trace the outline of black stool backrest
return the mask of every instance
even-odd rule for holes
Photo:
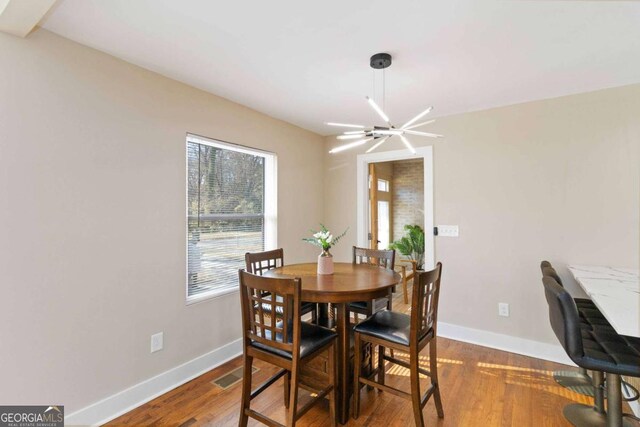
[[[291,352],[295,358],[299,349],[301,323],[300,319],[301,301],[301,279],[297,278],[286,279],[276,278],[268,278],[239,270],[243,331],[243,336],[246,345],[253,341],[281,350]],[[270,313],[276,312],[276,307],[282,307],[282,322]],[[269,310],[264,307],[271,306]]]
[[[389,269],[394,269],[395,263],[395,250],[382,250],[363,248],[353,246],[353,253],[352,264],[368,264],[377,265]]]
[[[545,295],[549,308],[549,315],[551,326],[555,334],[565,351],[572,360],[576,361],[584,356],[584,349],[582,340],[579,316],[574,300],[571,296],[563,287],[559,285],[553,277],[545,276],[543,280],[545,291]]]
[[[417,343],[419,338],[423,337],[431,328],[436,336],[437,319],[439,296],[441,278],[442,264],[438,262],[435,269],[430,271],[417,271],[417,276],[414,280],[411,313],[411,334],[410,341]]]
[[[542,271],[543,277],[548,276],[552,277],[560,286],[563,286],[562,280],[555,269],[553,267],[549,266],[550,267],[546,267],[542,268]]]
[[[547,267],[552,267],[551,263],[549,261],[543,260],[540,265],[540,268],[543,269]]]

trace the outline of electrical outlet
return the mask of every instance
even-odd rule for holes
[[[150,352],[153,353],[159,351],[163,349],[163,332],[161,332],[151,336],[151,345]]]
[[[509,317],[510,315],[509,304],[507,303],[498,303],[498,315],[504,317]]]

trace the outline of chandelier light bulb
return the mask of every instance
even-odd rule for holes
[[[366,153],[370,153],[371,152],[380,146],[390,138],[390,136],[386,136],[379,141],[368,149],[366,152]]]
[[[333,149],[328,152],[332,154],[333,154],[352,148],[365,144],[373,139],[374,138],[369,138],[358,141],[357,141],[350,143],[334,148]]]
[[[386,123],[389,123],[389,118],[375,102],[374,100],[369,97],[365,97],[371,106],[380,116]]]
[[[332,126],[340,127],[357,128],[363,129],[366,127],[365,126],[353,124],[349,124],[330,122],[326,122],[327,125]]]
[[[402,141],[409,150],[414,154],[417,152],[408,140],[404,135],[400,135],[400,137]]]
[[[402,126],[402,128],[406,128],[424,116],[429,113],[433,110],[433,107],[431,106],[410,120]]]
[[[342,140],[353,139],[362,138],[363,134],[343,134],[345,135],[341,135],[337,136],[337,139]]]

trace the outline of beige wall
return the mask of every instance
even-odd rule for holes
[[[640,128],[640,84],[625,87],[453,116],[439,119],[429,130],[446,135],[434,147],[435,224],[459,224],[460,238],[436,238],[436,259],[443,262],[444,270],[440,317],[443,322],[550,343],[557,343],[548,325],[547,309],[540,284],[539,261],[548,259],[558,267],[563,277],[569,281],[566,265],[570,263],[611,265],[637,267],[639,258]],[[339,144],[334,138],[326,138],[325,157],[325,221],[338,229],[348,226],[356,230],[356,156],[367,148],[333,155],[326,154],[329,148]],[[511,303],[511,318],[497,317],[497,302]],[[338,260],[348,260],[348,243],[331,250]],[[402,149],[401,143],[388,144],[386,149]],[[416,145],[425,144],[417,138],[412,138]]]
[[[323,169],[323,138],[236,104],[160,76],[39,29],[26,39],[0,34],[0,276],[1,284],[0,321],[0,402],[7,404],[64,403],[68,413],[240,338],[238,294],[234,294],[185,307],[185,132],[190,132],[278,153],[279,190],[279,242],[286,250],[287,262],[314,259],[318,250],[299,240],[322,219]],[[164,330],[165,350],[149,354],[150,335]]]

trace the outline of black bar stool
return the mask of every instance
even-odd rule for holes
[[[633,423],[623,418],[622,408],[621,375],[636,377],[640,377],[640,339],[622,336],[616,333],[604,332],[597,329],[589,330],[580,327],[580,316],[575,302],[569,293],[550,276],[545,276],[543,280],[546,299],[548,303],[550,321],[553,331],[571,360],[580,367],[606,374],[607,388],[607,410],[606,415],[597,411],[595,407],[579,404],[572,404],[565,407],[563,413],[566,419],[576,426],[632,427]],[[623,416],[635,418],[628,413]]]
[[[596,406],[600,412],[604,413],[604,394],[603,389],[604,377],[601,372],[595,372],[593,378],[590,377],[586,369],[580,367],[578,371],[572,370],[562,370],[553,372],[553,378],[560,385],[574,392],[595,398]],[[596,306],[590,299],[582,298],[574,298],[580,317],[580,327],[589,330],[598,329],[604,332],[608,332],[615,333],[615,331]],[[540,265],[543,277],[548,276],[554,278],[559,285],[563,286],[563,282],[549,261],[544,260]]]

